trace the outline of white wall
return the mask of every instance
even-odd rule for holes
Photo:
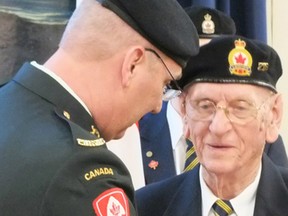
[[[278,90],[282,93],[284,101],[284,116],[280,133],[281,133],[288,153],[288,36],[288,27],[287,23],[288,17],[288,0],[267,0],[268,30],[268,43],[277,51],[280,56],[282,63],[283,70],[283,74],[279,81],[277,86]]]
[[[83,1],[81,0],[76,0],[76,7]]]

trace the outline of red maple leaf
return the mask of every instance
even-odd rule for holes
[[[246,60],[246,58],[242,56],[241,52],[238,56],[239,57],[235,57],[236,63],[244,64]]]
[[[211,28],[211,24],[207,23],[205,25],[206,28]]]
[[[112,205],[113,209],[110,209],[110,212],[114,215],[116,216],[119,215],[120,211],[120,206],[115,204],[114,202]]]
[[[149,164],[148,165],[149,167],[155,170],[156,170],[157,166],[158,168],[159,162],[157,161],[151,160]]]

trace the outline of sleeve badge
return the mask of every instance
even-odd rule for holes
[[[102,193],[94,200],[92,204],[95,212],[97,216],[130,216],[130,212],[128,200],[126,195],[122,189],[120,188],[112,188],[108,190],[107,190]]]

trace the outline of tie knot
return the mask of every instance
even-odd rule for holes
[[[186,137],[186,143],[189,148],[191,148],[193,146],[192,142],[188,139]]]
[[[193,144],[190,140],[186,139],[186,142],[188,146],[187,147],[186,152],[185,163],[183,172],[185,172],[191,170],[199,164],[199,161],[196,154],[195,149]]]
[[[231,215],[234,211],[232,206],[230,202],[226,200],[224,200],[218,199],[213,205],[212,207],[214,211],[215,215],[216,216],[227,216]]]

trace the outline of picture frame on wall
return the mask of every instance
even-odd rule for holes
[[[35,61],[41,64],[57,49],[61,36],[70,17],[76,6],[76,0],[0,0],[0,86],[1,86],[8,82],[15,74],[24,62],[29,61]]]

